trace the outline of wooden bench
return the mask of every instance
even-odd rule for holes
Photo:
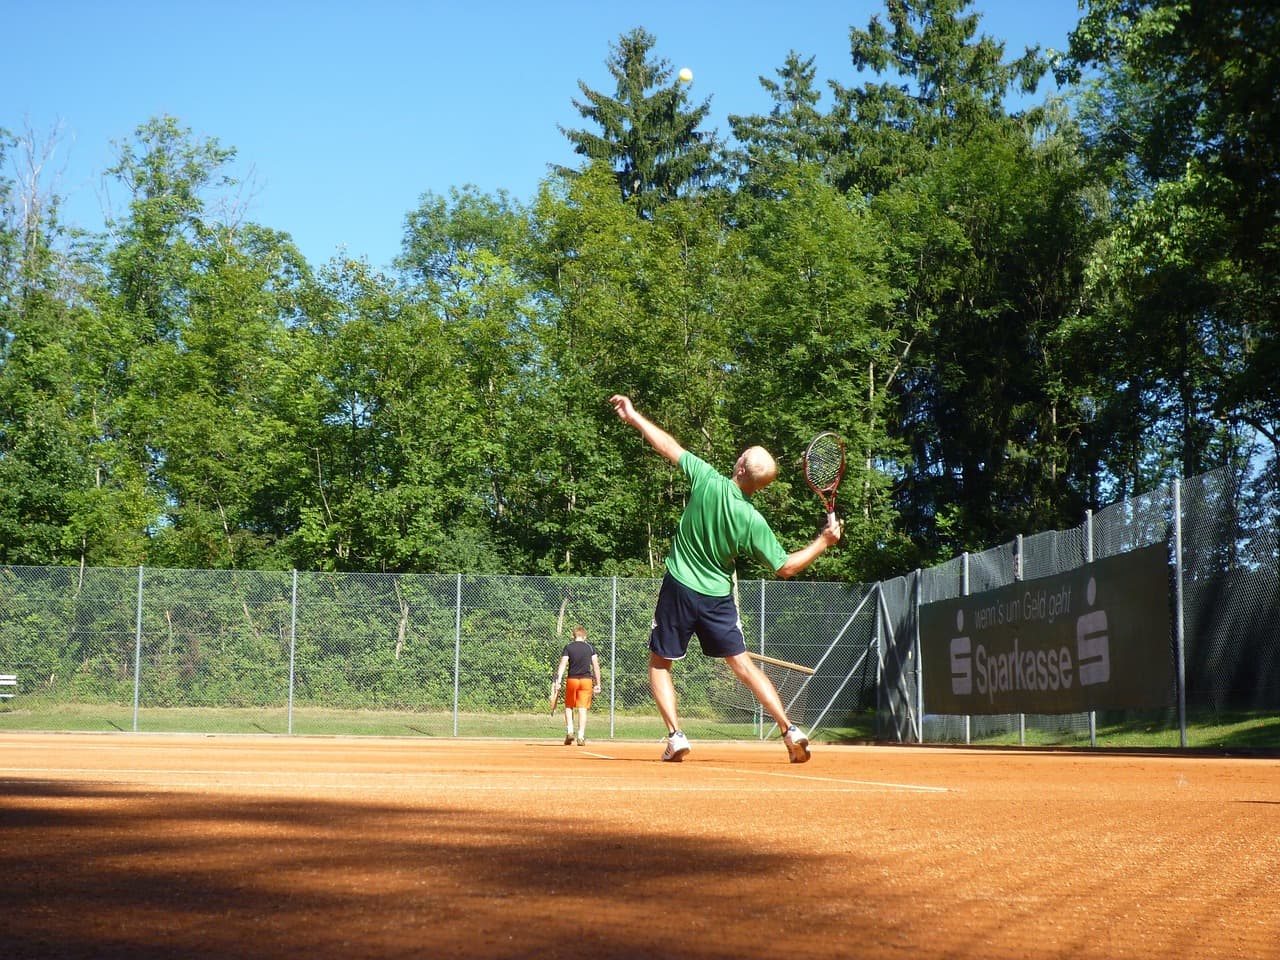
[[[0,674],[0,699],[11,698],[15,696],[17,692],[18,679],[16,674]]]

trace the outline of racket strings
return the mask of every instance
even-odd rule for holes
[[[805,453],[805,471],[810,482],[820,488],[828,487],[839,479],[843,466],[843,451],[839,443],[833,438],[819,438]]]

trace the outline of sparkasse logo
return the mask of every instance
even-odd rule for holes
[[[1110,653],[1107,615],[1105,609],[1089,610],[1075,620],[1075,653],[1065,644],[1035,649],[1023,649],[1018,635],[1014,634],[1010,643],[995,645],[973,641],[965,632],[965,611],[961,609],[956,611],[956,634],[950,642],[951,689],[954,696],[985,695],[992,705],[997,696],[1019,692],[1056,691],[1104,683],[1110,680]],[[1051,623],[1062,615],[1070,613],[1071,599],[1069,588],[1048,599],[1028,591],[1022,599],[999,609],[983,609],[976,612],[975,625],[980,631],[984,624],[1046,620]],[[1091,576],[1087,585],[1087,603],[1091,608],[1096,601],[1096,581]]]

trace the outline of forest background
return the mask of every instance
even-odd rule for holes
[[[282,227],[250,222],[229,170],[236,151],[166,115],[145,120],[105,172],[130,200],[97,234],[61,222],[61,200],[38,176],[54,144],[30,132],[0,136],[0,185],[0,564],[652,576],[659,570],[686,492],[679,476],[615,418],[606,397],[620,391],[697,453],[726,472],[743,446],[762,443],[780,457],[782,477],[756,500],[789,549],[812,537],[824,514],[799,477],[798,457],[812,433],[833,428],[847,437],[851,464],[839,497],[847,535],[807,576],[868,582],[1032,531],[1075,526],[1087,511],[1218,465],[1255,482],[1258,509],[1275,514],[1280,496],[1280,331],[1278,318],[1277,15],[1270,3],[1090,1],[1063,56],[1032,49],[1010,59],[962,0],[887,0],[884,13],[850,29],[850,66],[876,79],[851,86],[828,80],[831,108],[821,110],[813,60],[796,51],[763,83],[776,105],[766,115],[732,116],[726,139],[704,129],[708,103],[694,101],[652,35],[637,27],[609,46],[610,91],[579,84],[582,127],[564,130],[581,163],[551,170],[529,203],[463,186],[423,197],[405,216],[401,254],[390,271],[345,257],[309,264]],[[1060,93],[1013,113],[1004,104],[1052,71]]]

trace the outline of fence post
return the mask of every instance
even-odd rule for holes
[[[966,550],[962,555],[962,567],[961,576],[962,580],[961,589],[961,595],[965,597],[969,596],[970,592],[969,560],[970,554]],[[964,741],[967,746],[971,743],[971,716],[967,714],[963,717],[964,723]]]
[[[296,650],[296,618],[297,596],[298,573],[295,567],[292,574],[289,662],[288,683],[288,700],[287,733],[291,735],[293,731],[292,727],[294,703]]]
[[[142,634],[143,612],[143,566],[139,564],[138,571],[136,608],[134,683],[133,712],[132,725],[133,733],[138,731]]]
[[[460,660],[460,643],[462,592],[462,575],[460,571],[456,578],[455,625],[455,644],[453,714],[453,736],[457,738],[459,729]]]
[[[1094,558],[1093,535],[1093,513],[1092,509],[1087,509],[1085,520],[1085,564],[1092,563]],[[1096,747],[1096,710],[1090,710],[1088,714],[1089,735],[1091,747]]]
[[[1023,536],[1020,532],[1016,537],[1015,543],[1014,576],[1015,582],[1021,582],[1023,578]],[[1020,712],[1018,716],[1019,738],[1020,746],[1025,746],[1025,714]]]
[[[759,581],[759,651],[761,655],[765,655],[765,581],[762,577]],[[766,736],[766,730],[763,705],[758,702],[755,711],[755,719],[758,729],[758,738],[763,741]]]
[[[914,582],[914,648],[916,691],[917,697],[917,715],[920,719],[918,741],[921,745],[925,742],[924,733],[923,684],[923,668],[920,629],[920,617],[922,585],[923,578],[921,568],[916,568]]]
[[[1176,639],[1177,701],[1180,731],[1180,746],[1187,748],[1186,698],[1185,687],[1185,639],[1183,577],[1184,575],[1182,533],[1181,478],[1174,479],[1173,488],[1174,536],[1175,562],[1175,604],[1176,614],[1175,635]]]
[[[616,646],[618,577],[614,574],[612,581],[610,640],[610,690],[609,699],[610,721],[610,740],[615,737],[617,659]]]
[[[876,650],[876,740],[882,739],[882,716],[885,698],[883,688],[884,679],[883,674],[883,665],[884,659],[882,645],[882,619],[880,615],[880,597],[883,581],[877,581],[874,588],[876,594],[874,618],[873,640]]]

